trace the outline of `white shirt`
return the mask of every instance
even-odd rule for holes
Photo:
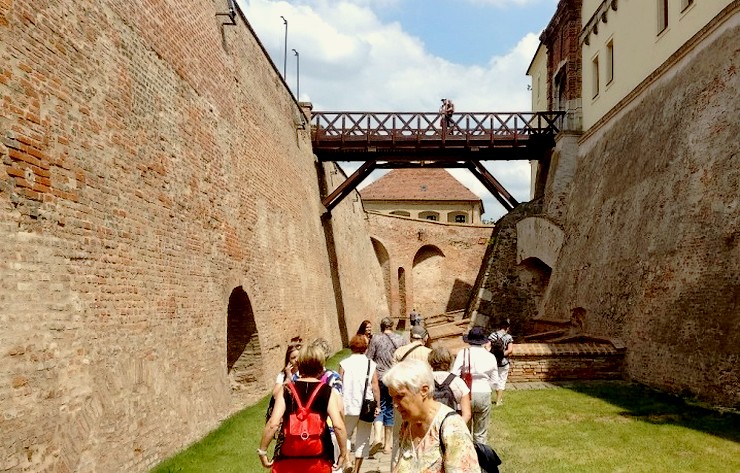
[[[463,364],[467,365],[467,353],[470,352],[470,361],[472,377],[473,378],[471,390],[474,393],[480,392],[481,393],[492,392],[495,388],[498,382],[498,365],[495,356],[482,346],[473,345],[468,348],[460,349],[450,371],[460,377]]]
[[[343,395],[345,415],[359,415],[363,399],[373,400],[372,385],[372,378],[377,366],[375,362],[369,359],[363,354],[354,353],[339,363],[344,372],[343,381]],[[362,392],[365,385],[366,374],[368,370],[368,361],[370,365],[369,378],[367,382],[367,388],[364,397]]]

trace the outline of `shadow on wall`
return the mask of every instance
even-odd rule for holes
[[[390,259],[388,252],[383,243],[376,239],[371,237],[371,241],[379,264],[381,268],[388,307],[388,314],[392,314],[392,305],[391,282]]]
[[[259,353],[259,345],[258,334],[253,311],[249,297],[240,285],[234,289],[230,295],[227,312],[227,373],[238,372],[241,376],[235,377],[242,377],[248,373],[248,366],[255,362],[249,354]]]
[[[454,282],[452,289],[450,293],[445,311],[448,312],[464,309],[466,308],[472,292],[473,286],[461,280],[457,279]]]

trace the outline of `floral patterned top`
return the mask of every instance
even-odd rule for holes
[[[442,458],[439,436],[439,428],[442,421],[453,410],[440,403],[440,407],[426,435],[418,445],[413,445],[407,421],[402,423],[399,436],[399,457],[392,473],[481,473],[471,433],[459,415],[452,415],[445,421],[443,430],[445,450],[445,459]]]

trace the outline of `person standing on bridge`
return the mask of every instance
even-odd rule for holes
[[[444,123],[445,129],[450,127],[453,125],[452,116],[455,110],[453,102],[449,99],[441,98],[442,104],[440,108],[440,113],[444,118]]]

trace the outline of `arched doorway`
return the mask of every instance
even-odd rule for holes
[[[413,297],[414,307],[425,317],[429,317],[443,311],[451,289],[444,279],[445,255],[436,245],[425,245],[418,249],[414,257],[412,278],[413,286]]]
[[[229,300],[227,311],[227,335],[226,344],[227,372],[230,378],[233,391],[247,391],[261,388],[259,379],[262,369],[261,349],[252,307],[249,297],[241,285],[232,290]]]
[[[384,284],[385,293],[388,306],[388,313],[391,314],[392,312],[391,278],[390,261],[389,253],[383,243],[375,238],[371,237],[371,240],[376,257],[381,268]]]

